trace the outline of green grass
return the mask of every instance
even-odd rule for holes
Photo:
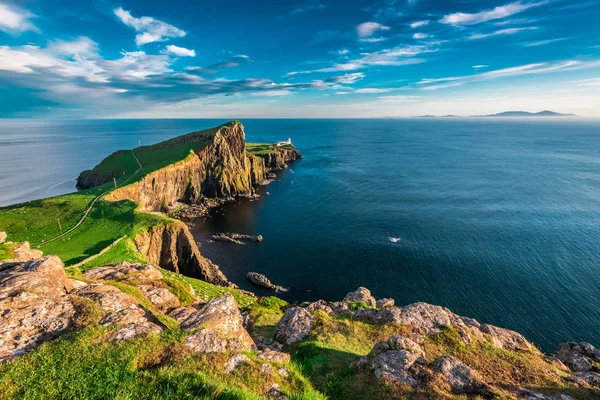
[[[182,306],[187,306],[193,303],[195,299],[194,295],[190,289],[190,285],[188,285],[172,277],[163,278],[162,282],[169,290],[172,293],[178,298]]]
[[[29,241],[32,246],[56,236],[74,226],[81,218],[95,196],[88,193],[75,193],[66,195],[28,202],[7,207],[0,208],[0,231],[8,232],[8,240],[15,242]],[[58,221],[59,219],[62,231],[59,227]]]
[[[66,266],[72,265],[81,261],[90,256],[98,253],[117,239],[126,235],[132,237],[149,227],[169,221],[166,217],[149,214],[140,213],[136,211],[137,206],[135,202],[126,200],[117,202],[112,202],[101,200],[96,204],[83,224],[74,231],[63,237],[40,247],[44,254],[50,254],[57,255],[62,259]],[[123,250],[122,245],[117,250]]]
[[[257,156],[262,156],[270,154],[274,154],[276,152],[276,148],[274,145],[270,144],[248,143],[246,145],[246,150],[250,153]]]
[[[5,244],[0,244],[0,261],[13,258],[13,252],[14,244],[10,243],[3,243]]]

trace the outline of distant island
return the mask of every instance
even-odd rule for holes
[[[495,114],[481,115],[471,116],[467,116],[467,118],[495,117],[575,117],[578,115],[572,114],[567,114],[554,112],[554,111],[545,110],[535,113],[523,111],[508,111]],[[455,115],[433,116],[435,115],[424,115],[417,118],[455,118],[460,116]]]

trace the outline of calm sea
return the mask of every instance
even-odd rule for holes
[[[271,193],[256,201],[244,201],[218,209],[192,228],[204,254],[220,265],[229,278],[244,288],[253,289],[244,277],[249,270],[265,273],[274,283],[290,287],[285,298],[300,301],[322,298],[335,301],[360,285],[370,288],[376,297],[393,297],[399,305],[420,301],[447,306],[455,312],[522,332],[547,352],[564,340],[585,340],[600,346],[600,121],[561,120],[431,119],[379,120],[267,120],[244,119],[248,141],[269,142],[290,138],[305,157],[277,176],[277,180],[260,191]],[[225,120],[11,121],[0,121],[0,205],[71,192],[79,171],[90,168],[114,150],[152,143],[186,132],[215,126]],[[209,234],[223,231],[264,235],[264,243],[241,246],[208,241]]]

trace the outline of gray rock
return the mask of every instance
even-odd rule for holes
[[[138,285],[137,287],[141,292],[143,296],[151,302],[155,309],[163,313],[167,312],[167,310],[177,308],[181,306],[179,298],[170,292],[167,288],[157,287],[150,285]]]
[[[121,329],[109,335],[108,340],[120,341],[132,338],[144,334],[155,333],[159,333],[163,331],[163,328],[151,322],[145,321],[144,322],[136,323],[129,326]]]
[[[376,301],[376,308],[380,309],[388,307],[391,307],[395,305],[395,303],[394,299],[388,298],[384,298]]]
[[[453,356],[443,356],[439,357],[431,363],[430,368],[434,371],[440,373],[443,377],[447,379],[453,391],[457,393],[482,393],[485,389],[485,385],[482,378],[478,372],[472,369]]]
[[[262,336],[257,336],[253,338],[258,349],[259,350],[268,350],[266,349],[277,351],[282,351],[284,346],[280,343],[272,339]]]
[[[567,343],[560,344],[556,354],[556,357],[562,362],[571,370],[574,372],[586,372],[592,370],[594,362],[600,362],[600,352],[589,343],[582,342],[582,343],[569,342]]]
[[[105,266],[94,268],[84,272],[83,275],[86,279],[93,280],[134,281],[154,281],[161,280],[164,276],[154,267],[149,265],[139,264],[134,264],[125,262],[118,264]]]
[[[586,384],[595,388],[600,388],[600,374],[593,372],[579,372],[574,374],[574,379],[576,382]]]
[[[275,339],[280,342],[290,345],[299,341],[309,334],[313,326],[313,316],[306,309],[299,307],[293,307],[288,309],[278,323],[276,327]]]
[[[489,334],[492,338],[493,342],[496,347],[517,351],[529,351],[533,346],[520,334],[516,332],[486,324],[480,326],[480,331],[484,333]]]
[[[417,379],[409,373],[412,366],[421,356],[420,354],[411,352],[404,350],[392,350],[379,354],[371,363],[371,367],[378,379],[385,381],[393,381],[407,384],[415,387],[418,383]]]
[[[242,345],[235,339],[228,339],[224,337],[216,331],[212,329],[204,329],[187,337],[184,345],[194,353],[223,353],[229,350],[244,350]]]
[[[348,293],[344,298],[342,302],[350,303],[348,302],[359,303],[364,303],[371,307],[376,307],[376,300],[371,294],[369,290],[363,287],[359,287],[356,291]]]
[[[260,370],[261,374],[270,376],[275,375],[275,372],[270,364],[266,363],[264,363],[260,365]]]
[[[224,366],[224,371],[227,373],[231,373],[235,371],[239,366],[245,363],[251,363],[251,361],[246,355],[242,354],[236,354],[230,358],[226,363]]]
[[[257,357],[260,359],[270,361],[276,363],[282,364],[290,362],[291,358],[290,354],[278,351],[268,349],[258,353]]]
[[[255,285],[269,289],[277,289],[277,286],[271,283],[270,281],[265,275],[254,272],[249,272],[247,275],[247,279]]]

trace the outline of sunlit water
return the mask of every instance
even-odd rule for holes
[[[554,120],[422,119],[400,120],[244,120],[248,141],[269,142],[291,138],[305,158],[294,163],[270,185],[260,189],[261,199],[228,204],[192,227],[203,253],[219,264],[230,279],[246,289],[255,289],[244,277],[249,270],[264,273],[275,283],[291,288],[283,296],[290,300],[339,299],[359,285],[370,288],[376,297],[393,297],[399,305],[420,301],[447,306],[455,312],[522,332],[548,352],[560,341],[585,340],[600,345],[600,123],[596,121]],[[152,143],[183,133],[216,125],[222,120],[147,120],[143,121],[0,121],[0,205],[71,192],[78,172],[90,168],[114,150]],[[264,243],[237,245],[207,240],[212,233],[225,231],[264,235]]]

